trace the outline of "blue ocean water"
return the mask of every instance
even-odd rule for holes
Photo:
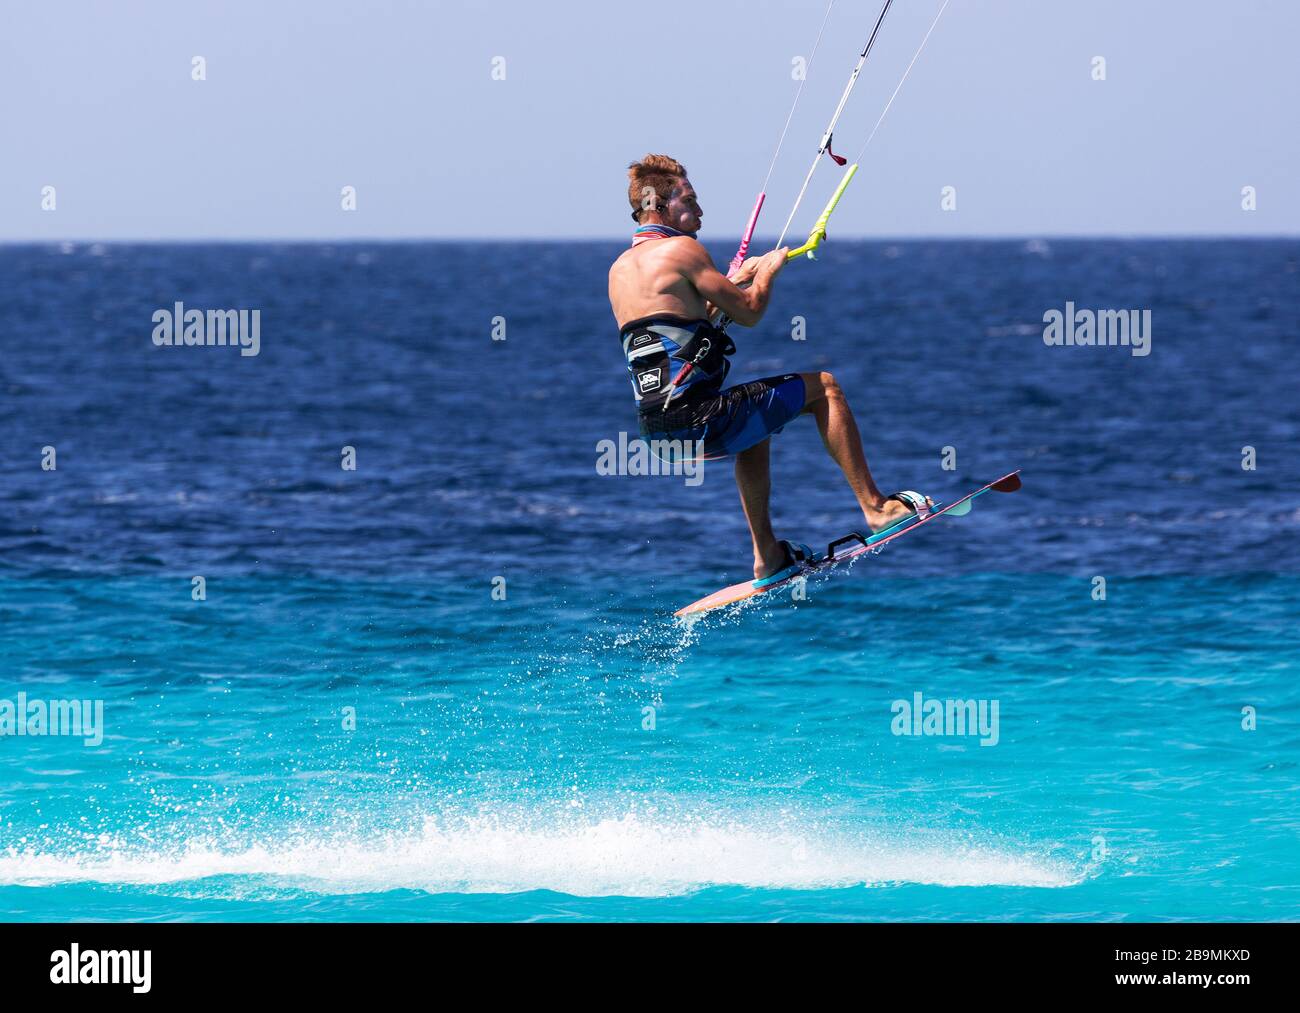
[[[980,499],[969,517],[941,520],[806,588],[685,624],[671,611],[747,573],[749,545],[728,466],[707,464],[703,478],[597,474],[598,443],[634,428],[632,399],[603,288],[617,244],[83,245],[1,247],[0,463],[0,699],[102,701],[103,742],[68,736],[0,735],[0,917],[7,919],[457,920],[1300,919],[1300,408],[1297,400],[1300,241],[831,243],[819,264],[795,263],[782,275],[769,317],[738,338],[733,380],[808,368],[833,370],[854,405],[879,482],[950,499],[1018,466],[1024,490]],[[847,490],[806,418],[773,441],[777,535],[820,544],[861,524]],[[179,301],[193,308],[260,308],[260,350],[153,347],[151,313]],[[1070,301],[1082,308],[1152,310],[1152,351],[1044,345],[1042,315]],[[895,735],[895,703],[918,695],[997,704],[996,735]]]

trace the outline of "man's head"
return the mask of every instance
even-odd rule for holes
[[[663,224],[687,233],[696,233],[701,226],[702,212],[684,166],[669,156],[648,154],[641,161],[632,163],[628,169],[629,184],[628,196],[632,209],[632,217],[640,224]]]

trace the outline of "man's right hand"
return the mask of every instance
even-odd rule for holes
[[[747,260],[735,277],[741,284],[728,279],[716,270],[706,250],[696,244],[682,247],[683,254],[691,260],[682,273],[709,305],[721,311],[741,326],[754,326],[761,318],[768,304],[773,278],[784,267],[788,248],[781,248],[754,260]],[[748,287],[744,287],[743,277],[750,269],[754,273]]]
[[[788,246],[767,253],[762,259],[759,269],[772,276],[780,272],[787,263]]]
[[[745,286],[751,282],[763,260],[762,256],[748,257],[730,278],[733,284],[740,286]]]

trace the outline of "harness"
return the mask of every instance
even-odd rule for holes
[[[703,396],[711,396],[717,393],[730,368],[727,357],[735,352],[735,345],[727,334],[704,320],[690,320],[668,313],[627,322],[620,332],[635,399],[640,413],[661,412],[671,403],[686,405]]]

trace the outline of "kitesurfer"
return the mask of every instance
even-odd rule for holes
[[[933,501],[913,492],[884,496],[869,471],[856,421],[839,385],[830,372],[790,373],[723,388],[735,344],[709,320],[716,309],[741,326],[757,325],[768,307],[774,280],[786,263],[786,247],[746,260],[730,279],[717,270],[704,246],[695,240],[704,215],[684,167],[669,156],[652,154],[629,166],[628,198],[637,227],[631,247],[616,259],[609,272],[609,300],[618,325],[638,410],[641,436],[702,447],[705,460],[734,456],[736,481],[752,538],[755,584],[778,581],[798,569],[811,554],[807,546],[776,539],[770,521],[770,438],[800,414],[813,416],[827,451],[842,470],[872,531],[880,531],[915,513],[927,516]]]

